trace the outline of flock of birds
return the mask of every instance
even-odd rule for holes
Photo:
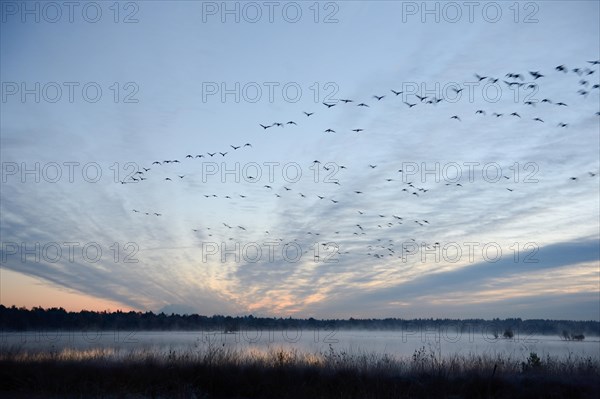
[[[356,208],[354,216],[348,215],[345,220],[353,224],[352,235],[357,237],[370,235],[373,237],[360,252],[377,259],[390,256],[403,257],[403,250],[397,247],[399,242],[394,241],[389,233],[380,235],[372,232],[408,224],[422,228],[427,228],[435,222],[417,217]],[[355,187],[345,188],[345,184],[332,195],[325,193],[306,193],[295,189],[291,184],[275,187],[271,184],[265,184],[262,188],[277,198],[294,196],[299,200],[311,198],[318,203],[325,200],[335,206],[341,202],[354,203],[353,198],[365,197],[365,190]],[[381,176],[374,175],[374,179],[381,179],[381,184],[389,184],[397,193],[416,198],[428,195],[431,190],[438,189],[434,186],[422,187],[402,176],[403,170],[398,168],[395,175]],[[191,231],[199,238],[212,237],[216,234],[221,238],[227,236],[230,241],[240,237],[234,231],[256,235],[249,227],[240,224],[223,222],[220,226],[192,227]],[[564,64],[554,67],[554,73],[572,73],[579,76],[577,94],[585,98],[600,88],[598,83],[590,83],[590,78],[598,76],[597,70],[586,67],[569,69]],[[546,76],[539,71],[530,71],[526,74],[509,72],[502,81],[508,87],[518,86],[528,89],[536,89]],[[150,178],[153,169],[182,164],[177,158],[173,160],[156,160],[148,167],[121,181],[121,184],[140,183]],[[325,232],[312,230],[303,232],[306,236],[334,238],[320,244],[324,250],[333,250],[338,255],[350,255],[351,251],[341,251],[335,242],[339,242],[340,229]],[[188,153],[182,160],[189,162],[199,159],[224,158],[233,151],[252,148],[252,144],[246,143],[242,145],[230,145],[231,149],[194,155]],[[441,98],[411,94],[405,97],[403,103],[410,109],[424,105],[435,105],[445,100]],[[520,110],[516,110],[508,114],[481,109],[474,109],[475,117],[483,117],[523,119],[527,113]],[[545,98],[540,101],[526,100],[521,105],[537,110],[537,105],[554,106],[556,110],[570,106],[565,102]],[[337,106],[354,106],[364,109],[372,108],[367,102],[350,99],[340,99],[339,103],[323,102],[326,111]],[[259,123],[259,127],[266,132],[270,129],[299,126],[301,124],[293,119],[285,122]],[[355,168],[329,163],[322,165],[319,160],[315,160],[308,166],[323,168],[327,173],[333,170],[339,172]],[[204,198],[221,198],[225,200],[238,199],[242,200],[253,199],[250,194],[239,193],[222,196],[204,193]],[[498,83],[501,78],[475,74],[475,78],[480,82]],[[189,175],[175,173],[162,179],[166,182],[184,180]],[[159,217],[162,213],[154,211],[131,210],[136,213]],[[530,115],[530,119],[535,123],[547,123],[540,115]],[[388,96],[384,94],[376,94],[371,98],[378,103],[385,100]],[[452,186],[457,189],[464,186],[459,182],[452,183],[441,182],[436,185]],[[422,241],[427,248],[435,248],[440,246],[440,242]],[[558,128],[569,128],[569,122],[560,120],[554,122]],[[406,93],[400,90],[391,89],[391,97],[398,98]],[[332,134],[341,130],[329,126],[324,128],[321,132]],[[378,164],[362,165],[363,170],[377,171]],[[303,111],[304,118],[314,118],[318,111]],[[462,122],[465,115],[448,115],[448,119]],[[568,178],[572,183],[581,179],[584,174]],[[251,183],[259,180],[252,176],[245,176],[246,181]],[[355,127],[351,132],[360,133],[366,130],[362,127]],[[600,66],[600,61],[588,61],[591,67]],[[586,176],[593,178],[598,176],[598,172],[587,172]],[[459,95],[465,88],[457,87],[452,90]],[[329,182],[337,186],[342,186],[339,180],[334,179]],[[502,176],[507,184],[511,181],[511,176]],[[503,187],[509,192],[515,192],[515,187]],[[271,233],[267,230],[262,234],[272,237]],[[285,242],[285,237],[278,237],[278,241]],[[413,236],[409,241],[418,242]],[[304,241],[295,237],[294,241]],[[316,253],[315,260],[320,257]],[[378,222],[372,223],[373,218]],[[408,96],[415,96],[414,100]],[[305,203],[309,206],[315,204]]]
[[[529,82],[524,82],[526,74],[517,73],[507,73],[504,77],[510,80],[502,80],[508,87],[517,86],[532,90],[538,88],[537,79],[546,77],[538,71],[529,71],[528,73],[533,80]],[[420,104],[434,105],[444,101],[444,99],[435,97],[423,96],[416,94],[410,94],[415,96],[415,102],[402,101],[409,108],[413,108]],[[591,82],[585,79],[581,79],[578,84],[586,89],[579,89],[577,93],[585,97],[589,95],[591,90],[600,89],[600,83],[593,84],[590,89],[586,90]],[[274,122],[270,124],[264,124],[260,123],[259,125],[264,130],[274,127],[283,127],[287,125],[298,125],[295,121],[291,120],[285,123],[281,122]],[[573,68],[571,71],[579,76],[588,76],[596,74],[596,70],[587,68]],[[476,73],[474,75],[479,82],[486,80],[490,83],[497,83],[501,78],[482,76]],[[555,102],[547,98],[543,98],[540,102],[565,107],[569,105],[561,101]],[[560,65],[554,68],[556,71],[568,73],[569,69],[564,65]],[[398,90],[390,89],[390,91],[396,98],[405,92]],[[386,98],[386,95],[374,95],[371,97],[379,102]],[[322,104],[329,110],[339,104],[323,102]],[[529,106],[535,107],[537,103],[535,101],[527,100],[522,103]],[[455,87],[450,88],[457,94],[462,93],[465,88]],[[350,99],[339,99],[340,102],[346,104],[354,103],[357,101]],[[371,106],[364,102],[360,102],[355,106],[369,108]],[[487,115],[486,111],[481,109],[477,109],[474,114]],[[336,130],[329,127],[322,131],[328,133],[336,133]],[[461,117],[453,114],[450,118],[458,121],[462,121]],[[316,113],[303,111],[303,114],[308,118]],[[560,121],[557,126],[565,128],[569,125]],[[363,128],[356,128],[351,130],[358,133],[366,130]],[[600,61],[588,61],[592,66],[599,65]],[[521,118],[520,114],[516,112],[512,112],[510,116]],[[505,114],[493,112],[492,115],[498,118]],[[533,121],[544,123],[542,119],[534,116]],[[595,114],[600,116],[600,110]]]

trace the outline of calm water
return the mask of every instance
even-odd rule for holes
[[[485,336],[481,333],[459,334],[455,332],[415,331],[313,330],[261,331],[251,330],[232,333],[197,331],[161,332],[141,331],[130,332],[118,331],[87,332],[83,331],[59,332],[31,332],[3,333],[0,338],[3,347],[15,347],[31,352],[68,349],[83,350],[97,348],[127,350],[150,349],[158,352],[194,350],[203,347],[216,346],[240,350],[266,351],[276,348],[284,348],[311,353],[328,352],[331,346],[336,352],[343,351],[351,353],[385,353],[395,356],[409,356],[422,347],[444,356],[455,354],[463,355],[474,354],[502,354],[514,357],[527,357],[531,351],[539,355],[564,356],[572,355],[589,356],[600,359],[600,337],[586,337],[584,341],[565,341],[556,336],[521,334],[517,331],[513,339],[496,339],[492,336]]]

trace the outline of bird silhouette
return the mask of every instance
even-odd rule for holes
[[[536,79],[540,78],[545,76],[543,75],[538,71],[530,71],[529,74],[535,79],[533,80],[538,80]]]

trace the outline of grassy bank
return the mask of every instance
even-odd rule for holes
[[[524,359],[501,355],[459,355],[440,357],[432,350],[421,348],[410,357],[396,358],[383,354],[339,352],[330,347],[328,351],[312,354],[286,349],[272,348],[265,352],[240,351],[215,344],[187,350],[160,352],[149,349],[129,350],[105,349],[29,352],[17,347],[3,348],[0,357],[0,394],[4,397],[61,397],[72,398],[89,397],[168,398],[398,398],[594,398],[600,396],[600,365],[597,359],[573,356],[564,358],[538,357],[535,353]]]

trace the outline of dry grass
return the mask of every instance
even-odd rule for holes
[[[571,355],[563,358],[539,357],[533,353],[526,359],[502,355],[455,355],[443,357],[433,348],[417,349],[412,356],[399,358],[383,354],[337,351],[332,347],[322,353],[308,353],[276,347],[265,350],[237,350],[209,342],[198,342],[196,346],[185,350],[158,350],[150,347],[136,350],[107,349],[27,351],[19,347],[2,348],[0,355],[0,393],[20,397],[127,397],[236,398],[414,398],[436,397],[459,398],[465,397],[498,398],[595,398],[600,396],[600,365],[598,359]]]

